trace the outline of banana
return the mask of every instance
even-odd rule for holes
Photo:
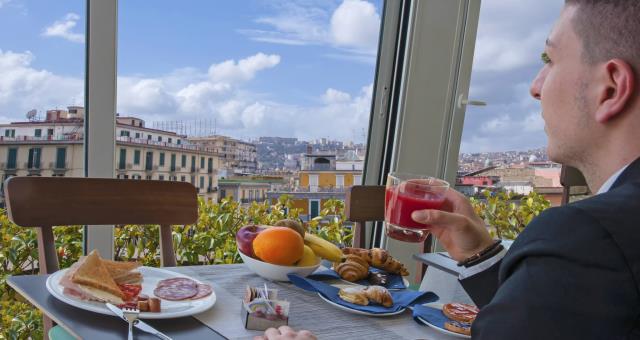
[[[340,262],[344,256],[341,250],[336,246],[330,242],[310,233],[307,232],[304,237],[304,241],[306,245],[310,247],[316,255],[320,257],[328,260],[334,262]]]

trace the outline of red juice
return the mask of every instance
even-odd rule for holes
[[[412,212],[417,210],[432,209],[440,209],[444,202],[444,195],[427,191],[423,186],[417,185],[410,182],[406,182],[397,186],[387,187],[385,197],[385,221],[395,226],[407,228],[420,229],[427,229],[428,225],[416,222],[411,217]]]

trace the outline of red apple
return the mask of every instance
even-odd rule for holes
[[[236,235],[236,240],[238,248],[242,253],[251,257],[255,258],[255,256],[252,245],[254,240],[260,232],[261,232],[267,228],[261,226],[255,225],[249,225],[243,227],[239,229]]]

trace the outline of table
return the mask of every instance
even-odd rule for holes
[[[260,286],[266,282],[270,288],[279,288],[279,296],[291,302],[290,326],[296,329],[308,329],[315,333],[319,339],[369,339],[373,337],[388,339],[421,339],[450,340],[457,339],[417,323],[412,319],[410,310],[392,317],[371,317],[353,314],[338,309],[322,301],[316,294],[302,290],[289,283],[267,281],[252,273],[243,264],[227,265],[201,266],[164,268],[187,275],[212,284],[218,300],[213,308],[196,316],[169,320],[148,320],[148,323],[175,339],[251,339],[262,332],[245,330],[240,317],[241,303],[246,285]],[[98,340],[124,338],[126,334],[126,323],[117,318],[81,310],[58,301],[47,292],[45,286],[46,276],[18,276],[7,279],[10,285],[59,324],[80,338]],[[136,339],[156,339],[149,335],[139,331],[135,333]]]
[[[448,254],[444,252],[438,252],[436,253],[432,253],[414,254],[413,259],[417,260],[426,264],[432,266],[457,277],[459,274],[462,268],[458,266],[456,261],[450,258]]]

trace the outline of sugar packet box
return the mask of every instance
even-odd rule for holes
[[[272,327],[276,328],[288,324],[290,303],[288,301],[278,300],[277,295],[277,290],[273,289],[267,289],[265,294],[265,290],[253,287],[247,287],[247,291],[244,300],[242,301],[241,316],[245,328],[251,330],[257,330],[262,331]]]

